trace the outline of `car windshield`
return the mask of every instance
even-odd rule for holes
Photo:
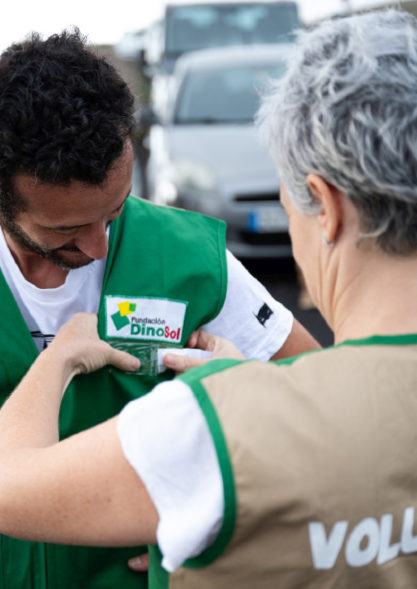
[[[172,7],[167,11],[166,26],[166,54],[177,56],[186,52],[216,47],[287,42],[293,40],[293,32],[299,25],[296,7],[295,3],[282,3],[278,4],[266,3],[257,4],[223,5],[209,5]]]
[[[285,71],[285,63],[263,67],[238,67],[192,72],[187,76],[179,97],[175,120],[175,124],[216,124],[239,123],[252,123],[260,104],[260,94],[270,79],[282,77]]]

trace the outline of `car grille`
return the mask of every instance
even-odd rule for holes
[[[291,241],[288,232],[276,233],[254,233],[247,231],[241,231],[240,233],[242,241],[250,245],[290,245]]]
[[[234,198],[235,201],[240,202],[267,202],[274,201],[276,202],[280,200],[279,192],[273,192],[275,193],[255,194],[236,195]]]

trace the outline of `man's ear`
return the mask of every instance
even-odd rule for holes
[[[339,197],[340,193],[339,189],[331,185],[316,174],[311,173],[307,177],[307,184],[313,196],[315,201],[322,208],[317,217],[320,224],[323,230],[323,236],[329,244],[334,242],[336,239],[342,224],[342,211]]]

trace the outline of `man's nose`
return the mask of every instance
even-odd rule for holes
[[[108,240],[106,232],[106,224],[101,222],[86,226],[80,229],[74,244],[83,252],[90,257],[97,260],[103,259],[107,255],[108,249]]]

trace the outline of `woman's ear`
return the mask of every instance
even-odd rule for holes
[[[315,201],[322,208],[317,217],[320,224],[323,230],[323,236],[329,244],[333,243],[336,239],[342,224],[342,210],[339,196],[341,191],[328,183],[316,174],[311,173],[307,177],[307,184],[313,196]]]

